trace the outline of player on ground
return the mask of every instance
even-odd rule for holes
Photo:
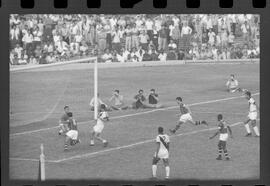
[[[223,118],[222,114],[218,114],[217,118],[218,120],[218,131],[212,136],[208,139],[213,139],[215,136],[219,134],[218,151],[218,157],[215,159],[220,160],[222,160],[222,152],[223,150],[226,160],[228,160],[230,159],[228,155],[228,151],[227,150],[226,145],[228,138],[228,137],[230,133],[230,137],[232,138],[232,131],[231,129],[223,119]],[[228,135],[228,130],[229,132],[229,134]]]
[[[156,178],[157,167],[157,163],[158,163],[160,159],[162,159],[165,167],[166,175],[166,179],[169,179],[170,172],[169,161],[169,144],[170,142],[169,137],[168,135],[163,133],[163,131],[164,131],[162,127],[158,127],[158,136],[156,137],[157,149],[154,155],[152,165],[152,174],[153,178]]]
[[[68,112],[70,113],[67,113],[68,117],[69,117],[68,130],[66,134],[66,138],[65,143],[64,150],[68,150],[68,146],[69,144],[73,146],[74,145],[81,142],[80,141],[78,138],[78,133],[77,124],[75,119],[73,119],[73,115],[72,112]]]
[[[60,120],[59,121],[59,130],[58,134],[61,135],[66,133],[67,131],[67,129],[69,121],[69,116],[67,115],[69,112],[69,106],[66,105],[64,108],[64,114],[62,115]]]
[[[246,93],[245,91],[245,96],[248,101],[249,105],[249,109],[248,120],[244,122],[245,127],[247,132],[246,137],[248,137],[252,136],[251,131],[249,126],[249,122],[251,122],[251,124],[253,127],[256,137],[259,137],[260,135],[258,127],[256,124],[257,116],[257,109],[259,109],[259,108],[256,103],[254,99],[254,98],[251,97],[251,94],[248,90]]]
[[[124,110],[128,109],[128,107],[126,104],[125,106],[124,99],[123,95],[121,95],[119,90],[114,90],[113,94],[109,101],[111,102],[114,101],[114,104],[112,105],[111,106],[112,109],[117,110]]]
[[[91,134],[90,146],[94,146],[94,138],[95,138],[103,143],[103,144],[105,148],[108,144],[108,142],[104,139],[100,137],[100,135],[104,128],[104,123],[105,121],[109,121],[109,117],[107,112],[105,111],[106,107],[104,104],[101,104],[100,109],[101,107],[101,110],[99,114],[98,115],[97,122],[95,126],[94,125],[93,130]]]
[[[180,110],[180,118],[178,122],[178,123],[174,129],[170,129],[170,132],[174,134],[180,127],[183,123],[189,122],[193,124],[194,125],[198,125],[203,124],[207,125],[206,121],[198,121],[194,122],[191,115],[191,112],[188,106],[187,106],[182,102],[182,98],[181,97],[177,97],[176,99],[178,106],[179,104]]]

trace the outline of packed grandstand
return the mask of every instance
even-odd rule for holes
[[[259,58],[260,53],[259,42],[260,33],[259,26],[260,24],[259,15],[249,14],[210,14],[185,14],[177,15],[173,14],[159,15],[85,15],[66,14],[64,15],[50,14],[22,15],[12,14],[10,18],[10,65],[29,64],[45,64],[68,60],[93,56],[98,56],[99,62],[129,62],[152,61],[185,60],[213,60],[244,59]]]

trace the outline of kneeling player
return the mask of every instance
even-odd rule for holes
[[[251,97],[251,93],[248,91],[246,92],[245,93],[246,98],[248,101],[249,105],[249,109],[248,120],[244,122],[245,127],[247,132],[246,137],[248,137],[252,135],[251,132],[249,125],[249,122],[251,122],[251,124],[253,127],[256,137],[259,137],[260,135],[258,127],[256,124],[257,116],[257,109],[259,109],[254,99],[254,98]]]
[[[164,128],[160,127],[158,129],[158,136],[156,137],[157,149],[154,155],[152,165],[152,174],[153,178],[156,178],[157,167],[157,163],[158,163],[160,159],[162,159],[165,167],[166,175],[166,179],[170,178],[169,177],[170,172],[169,161],[169,136],[163,133],[163,129]]]
[[[226,145],[228,138],[229,134],[228,133],[229,130],[230,136],[232,139],[232,131],[231,129],[223,119],[222,113],[217,116],[218,122],[218,131],[212,136],[208,139],[213,139],[215,136],[219,134],[218,151],[218,157],[215,159],[220,160],[222,160],[222,151],[224,152],[226,160],[228,160],[230,159],[228,155],[228,151],[227,150]]]
[[[78,143],[80,143],[80,140],[78,138],[78,133],[77,124],[75,120],[74,118],[73,120],[73,115],[70,111],[68,114],[67,112],[68,118],[69,116],[68,130],[66,134],[66,138],[65,143],[64,150],[68,150],[68,145],[72,145],[72,146]]]
[[[105,110],[106,108],[104,104],[101,104],[101,111],[98,115],[97,122],[95,126],[93,128],[93,132],[92,130],[90,144],[92,147],[94,144],[94,138],[95,138],[100,141],[104,144],[104,147],[106,147],[108,143],[105,139],[101,138],[100,135],[103,130],[104,126],[104,122],[107,121],[109,121],[108,113]]]
[[[179,104],[180,110],[180,118],[178,122],[178,123],[174,129],[170,129],[171,134],[172,133],[175,133],[180,127],[183,123],[189,122],[195,125],[198,125],[203,124],[207,125],[206,121],[198,121],[194,122],[192,118],[190,109],[182,102],[182,98],[181,97],[177,97],[176,99],[178,106]]]

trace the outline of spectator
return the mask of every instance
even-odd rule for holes
[[[109,49],[107,48],[105,53],[102,57],[102,58],[105,63],[109,63],[113,61],[113,56]]]
[[[109,101],[111,102],[114,101],[113,105],[111,105],[111,108],[114,110],[124,110],[128,109],[128,105],[127,107],[124,102],[124,98],[123,95],[120,95],[120,91],[118,90],[114,90],[113,94]]]
[[[155,91],[155,89],[151,89],[150,91],[151,91],[148,97],[149,105],[149,107],[156,108],[161,108],[164,106],[160,104],[159,105],[159,100],[158,95]]]
[[[158,57],[160,61],[166,61],[167,59],[167,54],[163,51],[165,50],[161,50],[159,56]]]

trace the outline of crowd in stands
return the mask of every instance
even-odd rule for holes
[[[259,44],[260,30],[260,22],[259,15],[249,14],[186,14],[176,15],[172,14],[160,15],[96,15],[64,14],[60,15],[56,14],[40,14],[22,15],[12,14],[10,17],[10,63],[14,65],[19,64],[45,64],[77,58],[92,56],[98,56],[99,62],[129,62],[152,61],[181,60],[210,60],[239,59],[259,58],[260,52]]]

